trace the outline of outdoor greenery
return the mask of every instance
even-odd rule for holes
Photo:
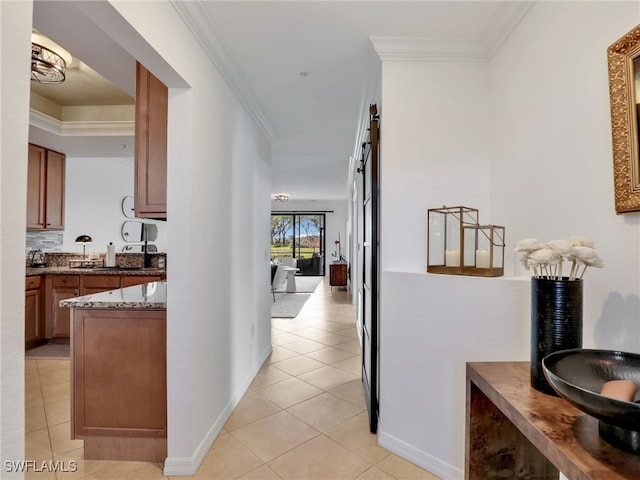
[[[271,257],[288,257],[292,256],[295,248],[295,256],[298,258],[309,258],[315,253],[322,253],[320,233],[322,226],[324,215],[287,214],[283,215],[272,214],[271,221]]]

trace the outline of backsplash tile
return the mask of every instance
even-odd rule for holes
[[[81,254],[76,253],[46,252],[46,264],[50,267],[60,267],[69,266],[70,261],[89,260],[105,260],[107,254],[101,253],[87,255],[86,257]],[[143,266],[144,262],[144,254],[140,253],[116,253],[116,266],[121,267],[135,267],[139,268]],[[154,253],[150,254],[151,268],[165,268],[166,264],[166,253]]]
[[[63,236],[64,232],[60,231],[26,231],[26,255],[31,250],[35,250],[39,249],[45,252],[61,252],[63,248]]]

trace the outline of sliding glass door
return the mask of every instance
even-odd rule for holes
[[[325,237],[324,233],[325,213],[273,213],[271,220],[271,258],[296,257],[299,275],[324,275],[325,253]]]

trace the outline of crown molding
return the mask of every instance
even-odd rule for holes
[[[175,0],[169,1],[187,27],[201,46],[206,54],[219,71],[224,79],[257,124],[260,129],[271,143],[275,142],[276,134],[257,103],[244,78],[240,73],[231,56],[223,46],[214,23],[206,10],[200,2],[186,2]]]
[[[483,46],[475,40],[469,39],[455,39],[431,37],[383,37],[371,36],[370,40],[382,61],[429,62],[444,62],[449,61],[462,62],[485,62],[489,59]]]
[[[63,122],[33,109],[30,109],[29,124],[48,132],[60,136],[134,136],[135,121],[83,121]]]
[[[449,62],[487,62],[500,48],[504,42],[524,17],[536,0],[527,0],[515,2],[505,2],[499,10],[480,38],[402,37],[389,37],[371,36],[370,40],[382,61]]]

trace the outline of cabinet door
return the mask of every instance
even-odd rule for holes
[[[27,191],[27,215],[26,224],[28,230],[39,230],[45,228],[45,189],[46,167],[46,149],[30,144],[28,151],[28,168]]]
[[[56,287],[52,289],[52,309],[53,313],[52,318],[52,338],[70,338],[70,313],[71,309],[67,307],[60,307],[59,302],[63,300],[79,296],[79,289],[76,287]]]
[[[136,438],[150,439],[166,438],[167,407],[166,386],[166,314],[165,310],[113,309],[74,309],[74,328],[72,368],[72,409],[71,420],[72,438],[84,438],[96,436],[128,437],[118,439],[126,446],[125,440]]]
[[[46,228],[54,230],[64,230],[64,206],[65,155],[54,151],[47,150],[46,185]]]
[[[166,219],[167,215],[166,201],[167,191],[167,129],[168,107],[168,88],[141,65],[137,62],[136,77],[135,149],[135,175],[134,208],[136,217],[147,218],[159,218]]]
[[[44,317],[42,307],[41,280],[41,276],[30,276],[25,278],[25,342],[26,346],[30,346],[36,342],[45,338],[44,327]]]
[[[28,230],[41,230],[45,229],[58,230],[64,229],[64,190],[65,168],[65,155],[35,145],[29,144],[28,169],[27,196],[27,217],[26,222]]]
[[[159,275],[137,276],[127,275],[129,276],[123,276],[121,284],[122,288],[132,286],[143,284],[151,282],[161,281],[162,277]]]
[[[46,293],[46,304],[48,309],[47,318],[47,336],[50,338],[68,338],[70,333],[70,308],[59,306],[59,301],[79,296],[80,290],[80,275],[49,275],[46,280],[47,284]]]

